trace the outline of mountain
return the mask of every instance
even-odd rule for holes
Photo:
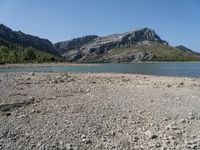
[[[186,47],[182,45],[179,45],[175,47],[186,52],[190,52],[198,54],[199,53],[197,53]]]
[[[60,52],[70,49],[76,49],[80,48],[85,44],[89,43],[90,42],[99,36],[95,35],[89,35],[87,36],[82,37],[78,38],[75,38],[71,40],[67,41],[59,42],[55,44],[54,45],[55,49],[59,51]]]
[[[55,53],[53,44],[48,40],[47,39],[43,39],[38,37],[23,33],[24,32],[18,31],[14,31],[2,24],[0,26],[0,40],[4,40],[8,42],[26,47],[28,47],[30,46],[39,50],[46,51],[46,52]]]
[[[14,31],[11,29],[2,24],[0,26],[0,63],[6,63],[25,62],[37,62],[56,61],[61,59],[56,55],[58,55],[54,48],[54,46],[49,40],[26,34],[20,31]]]
[[[183,49],[183,47],[174,47],[169,45],[167,41],[163,40],[156,34],[154,30],[147,28],[138,29],[123,33],[119,34],[114,34],[106,36],[101,37],[95,36],[86,36],[55,44],[54,46],[59,48],[59,50],[62,54],[68,61],[75,62],[126,62],[147,61],[162,61],[173,60],[171,61],[178,60],[200,60],[200,55],[197,53]]]
[[[123,33],[114,34],[105,36],[89,35],[53,44],[47,39],[43,39],[39,37],[27,34],[20,31],[14,31],[2,24],[0,26],[0,63],[10,63],[33,62],[40,62],[63,61],[76,62],[80,63],[97,62],[109,62],[125,63],[129,62],[152,61],[200,61],[200,54],[191,50],[185,46],[181,45],[174,47],[169,45],[168,42],[162,39],[156,34],[154,30],[147,28],[137,29],[133,30]]]

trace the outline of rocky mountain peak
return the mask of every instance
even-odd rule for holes
[[[147,28],[144,28],[140,29],[135,29],[127,32],[114,34],[109,35],[100,37],[91,35],[92,36],[87,36],[78,38],[63,42],[58,43],[54,44],[57,49],[65,49],[63,56],[67,57],[70,61],[77,61],[78,58],[81,62],[81,60],[84,59],[90,55],[98,55],[106,53],[110,50],[115,48],[128,47],[141,43],[144,43],[155,42],[163,44],[168,45],[168,43],[160,38],[155,32],[153,29]]]
[[[98,38],[97,38],[92,42],[85,45],[80,49],[83,53],[87,54],[88,53],[92,53],[94,52],[99,54],[114,48],[122,47],[125,46],[125,47],[133,45],[138,43],[139,42],[149,41],[153,41],[165,44],[169,44],[165,41],[161,40],[161,38],[156,34],[154,30],[147,28],[142,28],[144,29],[140,29],[134,30],[120,34],[114,34]]]

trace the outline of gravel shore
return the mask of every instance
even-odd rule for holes
[[[37,149],[45,150],[98,150],[102,149],[107,150],[113,149],[114,150],[168,150],[175,149],[179,150],[196,149],[200,149],[200,79],[196,78],[166,77],[128,74],[100,73],[54,73],[0,73],[0,149],[5,150],[11,149],[16,150],[39,150]]]
[[[80,63],[82,64],[78,63],[80,64],[76,63],[72,63],[62,62],[64,63],[59,62],[57,63],[29,63],[13,64],[0,64],[0,69],[7,68],[25,68],[40,67],[45,67],[60,66],[96,66],[101,64],[93,64],[95,63],[91,64],[88,64],[84,63],[86,64]]]

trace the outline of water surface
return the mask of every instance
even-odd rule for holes
[[[87,72],[104,73],[108,72],[119,73],[132,73],[141,74],[154,75],[173,76],[194,77],[200,77],[200,62],[173,62],[169,63],[149,63],[129,64],[102,64],[94,66],[95,65],[89,66],[60,66],[42,67],[22,68],[16,68],[0,69],[0,72],[36,72],[34,71],[41,72],[47,72],[51,71],[62,72]]]

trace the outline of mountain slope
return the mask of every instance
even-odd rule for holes
[[[139,29],[119,34],[114,34],[106,36],[101,37],[97,37],[90,41],[86,43],[82,43],[82,45],[78,47],[70,48],[65,47],[65,51],[63,51],[62,55],[65,56],[68,61],[75,62],[73,61],[80,62],[125,62],[148,61],[165,61],[169,60],[173,61],[180,60],[200,60],[199,53],[196,53],[188,49],[186,51],[186,47],[174,47],[170,46],[167,42],[163,40],[156,34],[154,30],[147,28],[142,28],[144,29]]]
[[[57,61],[61,60],[57,55],[52,43],[48,40],[39,38],[39,37],[34,36],[26,34],[20,31],[14,31],[4,25],[1,24],[0,27],[0,63],[4,63],[29,62],[40,62],[53,61]]]
[[[0,63],[32,62],[44,62],[57,61],[82,62],[123,62],[154,61],[200,61],[200,54],[189,49],[182,45],[175,47],[169,45],[166,41],[161,39],[155,32],[154,30],[148,28],[138,29],[119,34],[114,34],[100,37],[96,35],[90,35],[66,41],[56,43],[53,45],[49,40],[26,34],[20,31],[14,31],[6,26],[1,24],[0,27]]]
[[[200,60],[200,54],[192,51],[184,51],[181,49],[176,48],[171,46],[155,42],[150,42],[147,44],[139,44],[132,46],[124,48],[118,48],[110,50],[107,54],[104,55],[102,59],[97,59],[97,61],[108,62],[125,62],[144,61],[150,61],[148,60],[155,61],[191,61]]]
[[[72,49],[78,49],[84,45],[92,41],[98,37],[97,35],[90,35],[86,36],[77,38],[75,38],[71,40],[60,42],[54,44],[55,49],[57,49],[57,51],[62,52]]]
[[[15,44],[26,47],[30,47],[30,46],[39,50],[45,51],[46,52],[55,53],[53,45],[50,41],[46,39],[42,39],[38,37],[26,34],[20,31],[14,31],[2,24],[0,26],[0,40],[2,40]]]

